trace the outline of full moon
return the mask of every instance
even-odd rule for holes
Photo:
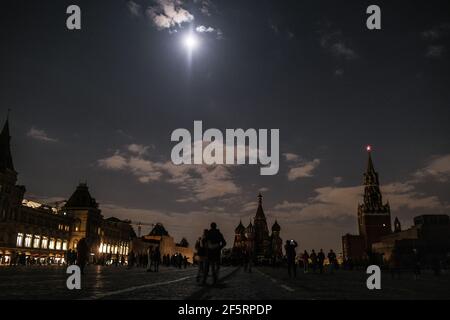
[[[185,46],[187,47],[187,49],[191,50],[195,49],[198,45],[198,41],[199,42],[197,38],[194,34],[190,33],[191,34],[186,35],[183,41]]]

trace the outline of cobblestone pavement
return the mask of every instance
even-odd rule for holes
[[[327,273],[323,274],[303,273],[303,270],[298,270],[297,278],[289,278],[286,269],[260,268],[257,270],[271,281],[275,281],[279,284],[285,284],[294,289],[296,298],[303,299],[323,300],[324,299],[436,299],[450,299],[450,274],[445,273],[436,278],[429,270],[422,273],[418,280],[414,280],[412,272],[401,274],[399,278],[392,278],[389,272],[382,272],[381,281],[381,290],[368,290],[366,284],[368,276],[363,270],[348,271],[344,270],[339,270],[333,274]]]
[[[392,279],[389,274],[383,273],[381,282],[382,290],[367,290],[366,285],[367,275],[362,271],[339,271],[334,274],[316,274],[299,272],[297,278],[289,278],[285,268],[274,269],[267,267],[254,268],[252,273],[247,273],[241,268],[223,267],[220,272],[220,283],[214,287],[209,285],[202,287],[195,282],[196,268],[179,269],[162,267],[159,273],[147,272],[141,268],[127,269],[123,267],[112,267],[88,266],[86,272],[82,279],[82,290],[68,290],[66,286],[67,275],[63,267],[39,267],[0,267],[0,299],[208,299],[212,300],[219,299],[247,300],[256,299],[450,299],[450,274],[444,274],[438,278],[426,272],[419,280],[414,280],[412,274],[403,274],[400,279]]]
[[[88,266],[81,280],[82,290],[67,290],[66,281],[69,275],[65,273],[66,268],[60,267],[37,267],[0,267],[0,299],[184,299],[201,289],[195,280],[197,269],[193,267],[181,269],[161,267],[159,273],[147,272],[142,268],[127,269],[123,267],[106,266]],[[222,275],[225,276],[235,268],[222,268]]]

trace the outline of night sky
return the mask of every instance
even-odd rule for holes
[[[0,113],[3,122],[9,107],[13,156],[20,183],[27,186],[26,198],[49,202],[68,198],[79,182],[86,180],[104,215],[146,222],[162,222],[178,242],[184,235],[191,244],[212,221],[216,221],[231,245],[235,228],[241,219],[246,226],[255,213],[258,192],[262,192],[264,209],[270,226],[277,218],[283,239],[294,238],[299,242],[299,250],[329,248],[341,252],[341,234],[357,232],[357,203],[361,200],[362,176],[367,164],[366,144],[372,144],[375,168],[379,173],[384,200],[390,202],[392,218],[398,217],[409,228],[415,215],[433,213],[449,213],[450,151],[449,135],[450,103],[450,2],[444,1],[350,1],[279,1],[184,0],[22,1],[3,2],[0,12],[1,34]],[[202,120],[204,128],[280,129],[280,170],[276,176],[260,176],[259,166],[173,166],[170,159],[172,130],[185,127],[192,132],[194,120]],[[371,3],[381,6],[382,30],[369,31],[366,27],[366,9]],[[66,8],[71,4],[80,5],[82,30],[69,31],[66,27]],[[182,40],[190,31],[196,34],[200,43],[190,56]]]

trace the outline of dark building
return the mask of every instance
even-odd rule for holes
[[[439,261],[443,261],[449,257],[450,251],[450,219],[448,215],[422,215],[414,218],[414,225],[410,228],[402,231],[400,230],[389,235],[383,236],[380,241],[372,245],[373,251],[382,256],[385,262],[389,262],[394,252],[397,259],[405,264],[409,264],[418,257],[425,266],[432,264],[432,260],[437,258]]]
[[[111,260],[118,259],[127,255],[132,238],[135,237],[134,231],[129,221],[124,221],[114,218],[103,219],[98,203],[91,197],[87,184],[80,184],[69,199],[64,205],[52,206],[24,199],[25,187],[17,184],[17,173],[14,167],[10,144],[9,121],[7,120],[0,134],[0,264],[15,264],[19,260],[25,260],[31,263],[63,263],[68,250],[76,250],[78,242],[81,238],[86,238],[91,250],[91,261],[100,259]]]
[[[235,237],[232,252],[233,257],[238,258],[243,248],[251,252],[254,257],[257,261],[269,261],[276,262],[282,259],[282,240],[280,236],[281,227],[276,220],[271,229],[272,233],[270,235],[265,214],[262,205],[262,195],[258,194],[258,205],[256,213],[253,219],[254,223],[250,222],[248,226],[244,227],[241,220],[235,231]]]
[[[350,258],[354,263],[358,263],[366,259],[367,255],[365,248],[365,242],[362,236],[356,235],[347,234],[342,237],[343,258],[347,260]]]
[[[192,249],[193,248],[189,248],[189,244],[185,238],[181,239],[180,243],[175,243],[174,239],[169,233],[162,223],[156,223],[153,227],[149,234],[134,239],[132,245],[132,249],[134,253],[139,254],[147,254],[147,250],[150,246],[154,248],[158,246],[162,256],[168,255],[170,256],[177,255],[181,255],[187,258],[190,263],[193,263],[194,259],[194,253]]]

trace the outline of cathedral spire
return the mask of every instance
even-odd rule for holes
[[[14,167],[12,159],[11,151],[10,146],[10,141],[11,139],[9,127],[9,109],[8,111],[8,115],[2,130],[0,134],[0,170],[4,171],[2,170],[8,169],[14,171]]]
[[[256,214],[254,219],[257,220],[263,220],[265,221],[266,219],[263,208],[262,207],[262,196],[260,192],[258,195],[258,206]]]
[[[256,256],[263,256],[261,257],[267,256],[269,248],[268,249],[269,239],[269,230],[267,224],[266,217],[262,205],[262,196],[260,192],[258,195],[258,206],[254,220],[254,234],[255,246],[254,251]]]
[[[240,222],[238,226],[237,226],[235,230],[235,234],[241,234],[245,232],[245,228],[242,223],[242,220],[240,220]]]

